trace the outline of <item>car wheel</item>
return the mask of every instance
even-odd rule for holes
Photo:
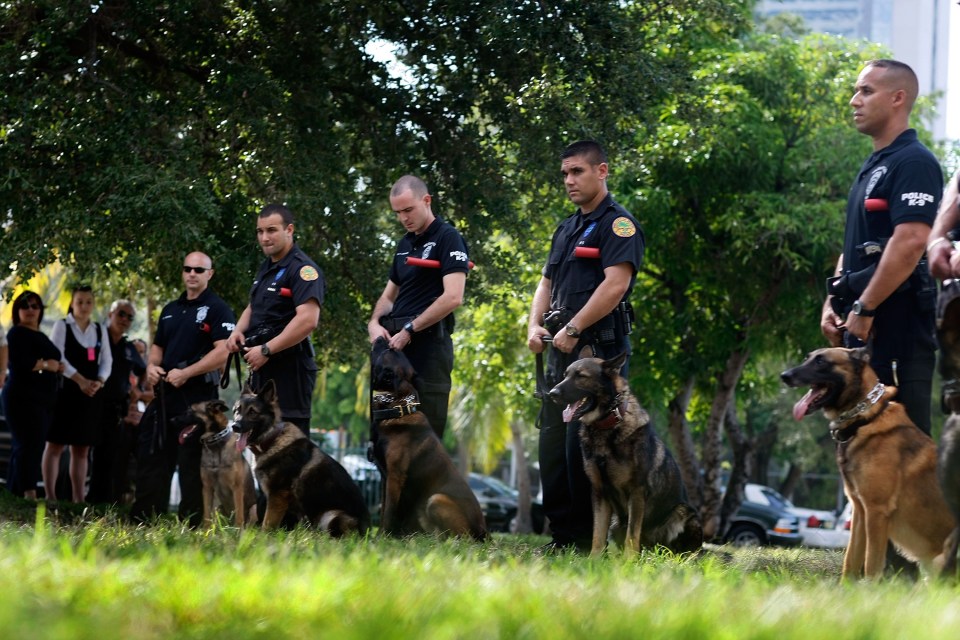
[[[761,528],[755,525],[746,523],[740,523],[732,526],[727,536],[727,541],[734,546],[739,547],[754,547],[766,545],[766,538],[765,534]]]

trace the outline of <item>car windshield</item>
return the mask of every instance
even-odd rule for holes
[[[490,476],[482,476],[481,482],[482,482],[484,488],[489,489],[501,495],[515,498],[518,494],[518,492],[505,483],[494,477]]]
[[[773,489],[768,488],[764,488],[763,493],[773,507],[784,509],[793,509],[794,505],[790,501]]]

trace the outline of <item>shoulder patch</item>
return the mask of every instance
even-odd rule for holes
[[[636,227],[631,220],[622,216],[615,219],[612,224],[612,230],[616,236],[627,238],[636,234]]]
[[[319,275],[317,270],[313,267],[309,265],[305,265],[300,269],[299,274],[302,280],[307,281],[313,281],[318,279]]]

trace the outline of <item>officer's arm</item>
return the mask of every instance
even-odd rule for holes
[[[222,370],[228,357],[225,338],[213,342],[213,348],[198,361],[181,369],[171,369],[167,374],[167,381],[173,386],[178,388],[194,377],[200,376],[215,370]]]
[[[543,275],[538,285],[534,295],[528,320],[528,348],[535,353],[542,353],[544,346],[542,338],[551,334],[542,326],[544,314],[549,310],[550,302],[551,280]]]
[[[958,181],[960,181],[960,171],[958,171],[946,186],[938,213],[927,242],[927,249],[930,272],[938,279],[946,279],[956,276],[951,272],[950,257],[953,252],[952,243],[947,240],[946,236],[948,232],[960,226],[960,190],[958,190]]]
[[[568,322],[582,332],[612,312],[617,306],[627,291],[633,274],[633,266],[628,261],[604,268],[604,278],[582,309]]]
[[[310,335],[319,324],[320,305],[316,298],[311,298],[296,307],[296,314],[278,335],[270,340],[266,344],[271,353],[277,353],[298,344]]]
[[[876,270],[859,299],[862,305],[868,309],[875,309],[883,302],[903,283],[910,277],[924,252],[931,227],[924,222],[906,222],[895,226],[893,235],[888,242],[882,254]],[[862,340],[867,340],[873,318],[850,313],[846,319],[845,328]]]
[[[229,352],[237,352],[244,344],[244,335],[249,325],[251,314],[251,307],[249,304],[244,310],[236,323],[234,328],[227,340],[226,347]]]
[[[147,382],[148,386],[153,387],[158,383],[160,376],[166,373],[161,366],[163,358],[163,348],[155,344],[152,344],[148,355],[147,376]]]
[[[436,299],[418,316],[413,320],[414,332],[422,331],[432,326],[444,318],[462,304],[465,289],[466,273],[456,272],[444,275],[442,279],[443,287],[443,293]]]
[[[389,279],[380,297],[375,305],[368,323],[368,332],[371,342],[378,337],[390,338],[389,333],[379,322],[380,318],[388,314],[392,311],[399,289],[398,285]]]

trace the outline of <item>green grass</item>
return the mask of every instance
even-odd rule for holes
[[[419,536],[402,540],[372,538],[337,541],[307,530],[271,533],[220,526],[208,531],[191,530],[170,519],[149,527],[128,525],[111,513],[84,513],[64,507],[56,514],[35,514],[29,504],[5,495],[0,501],[0,634],[5,638],[361,638],[685,638],[736,639],[957,638],[960,633],[960,587],[895,578],[876,584],[837,584],[842,556],[839,551],[712,549],[693,559],[648,553],[628,562],[617,554],[598,559],[571,554],[541,557],[534,552],[544,537],[498,535],[484,544]]]

